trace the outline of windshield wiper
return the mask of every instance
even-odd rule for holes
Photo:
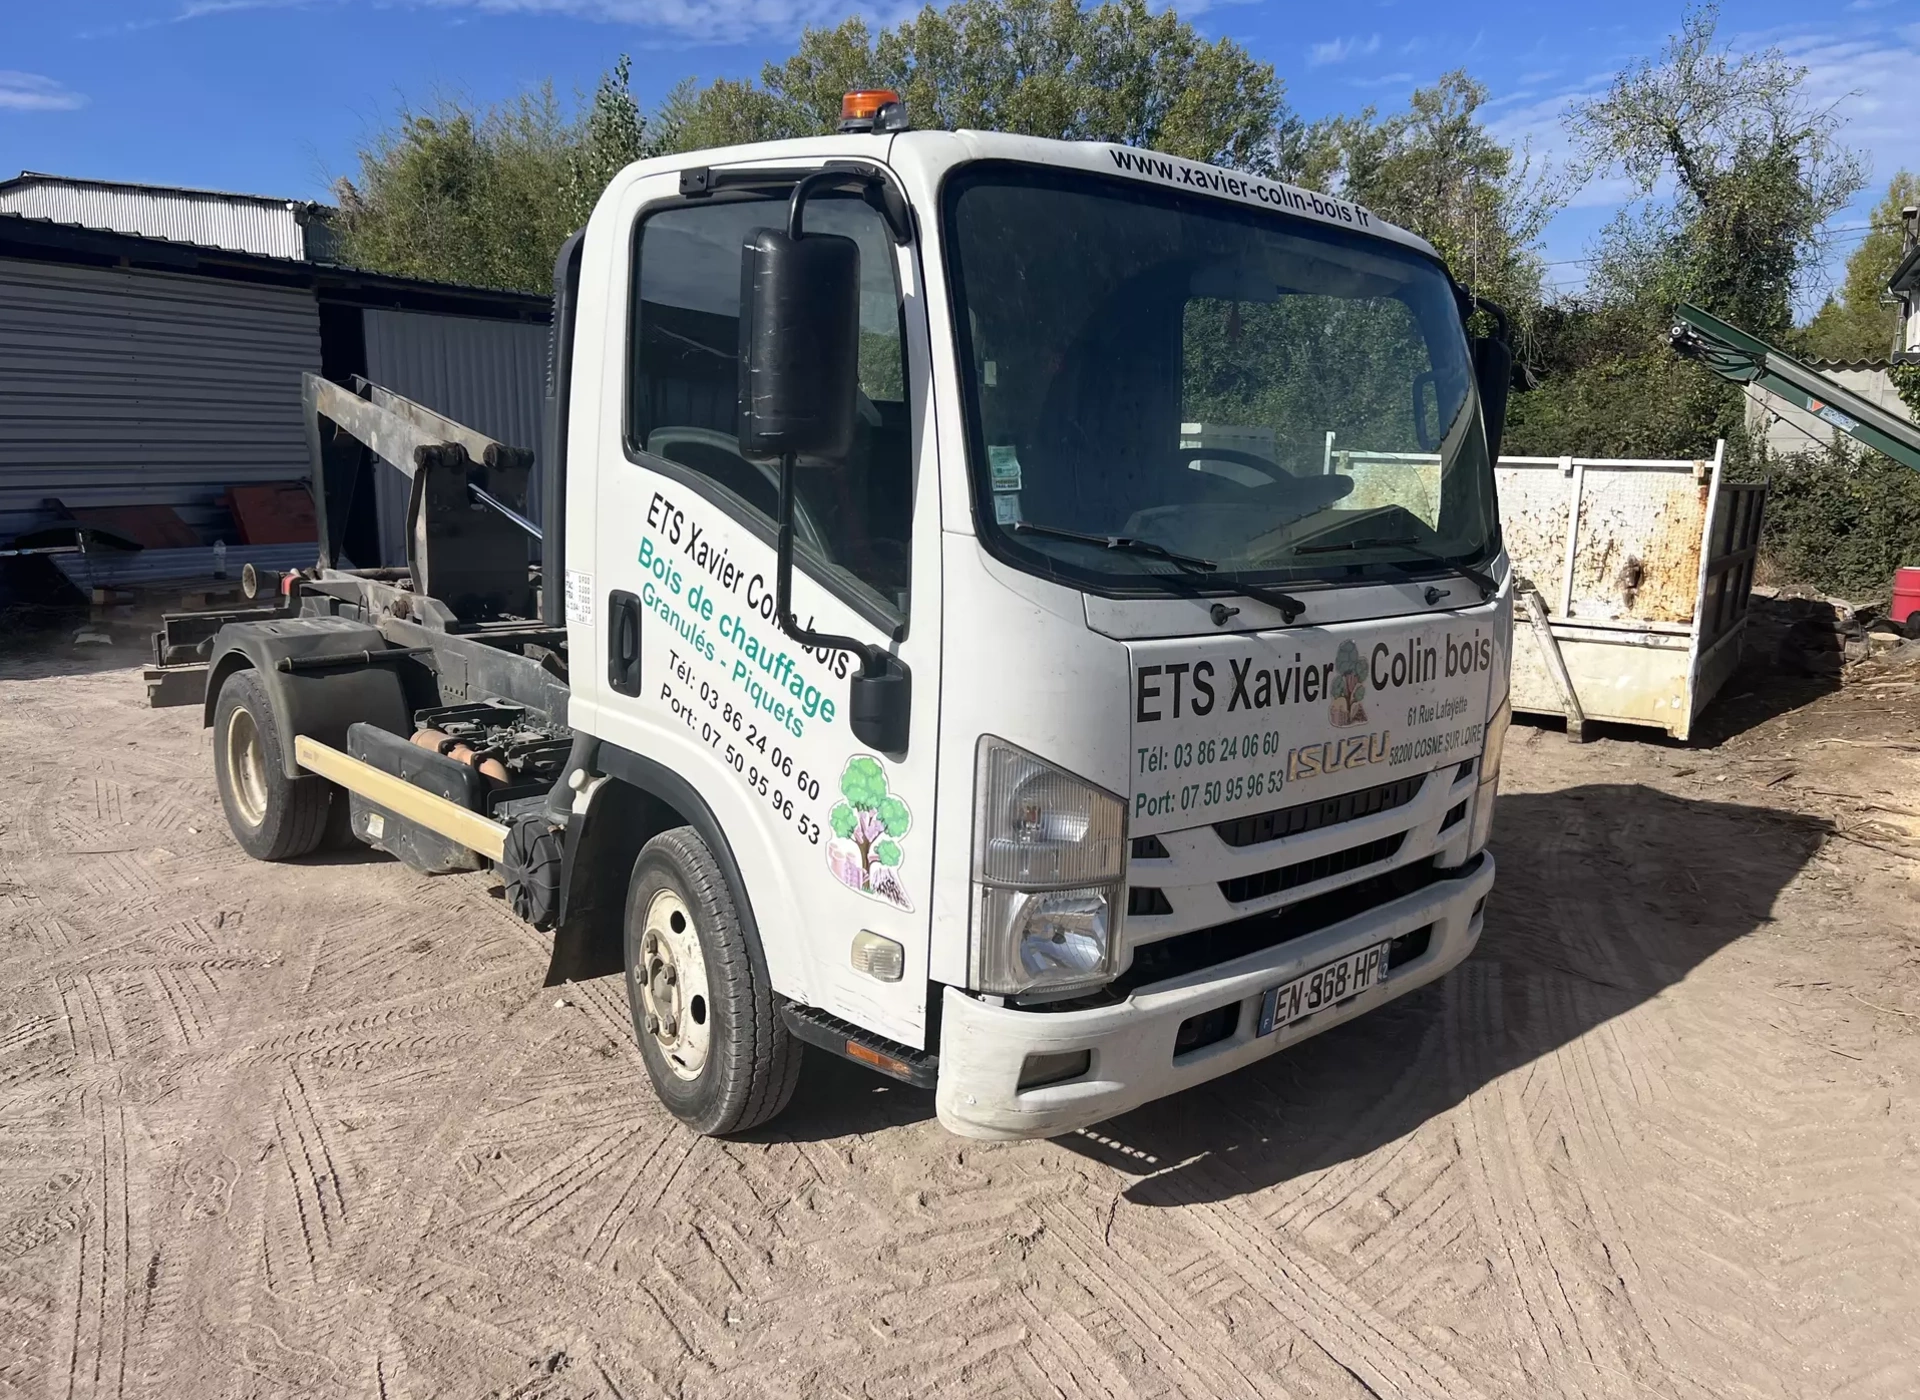
[[[1329,553],[1352,550],[1396,548],[1403,549],[1423,560],[1456,571],[1481,591],[1483,600],[1497,592],[1498,584],[1489,574],[1420,547],[1415,539],[1400,537],[1368,537],[1359,539],[1328,543],[1295,545],[1292,552],[1299,554]],[[1407,572],[1413,567],[1405,561],[1390,559],[1379,561]]]
[[[1189,572],[1210,573],[1218,569],[1218,564],[1213,560],[1175,552],[1153,542],[1135,537],[1092,534],[1018,520],[1010,526],[1015,532],[1036,534],[1094,545],[1110,550],[1144,555],[1165,560]]]
[[[1220,568],[1216,561],[1172,551],[1152,541],[1128,536],[1100,535],[1018,520],[1009,527],[1015,532],[1036,534],[1164,560],[1173,564],[1185,573],[1204,576],[1214,574]],[[1284,623],[1290,624],[1305,610],[1305,604],[1290,594],[1234,580],[1227,585],[1238,592],[1274,607],[1281,612]],[[1147,574],[1145,577],[1169,580],[1167,575]],[[1216,616],[1216,624],[1224,621],[1224,617]]]

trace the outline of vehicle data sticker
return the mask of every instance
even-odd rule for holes
[[[594,614],[593,599],[594,577],[591,572],[576,570],[567,570],[565,576],[565,618],[568,625],[592,626]]]

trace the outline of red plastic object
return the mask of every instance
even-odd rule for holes
[[[244,544],[252,545],[301,544],[318,539],[317,525],[310,493],[304,483],[293,482],[229,487],[229,506]]]
[[[1902,567],[1896,571],[1890,616],[1896,623],[1906,623],[1920,612],[1920,567]]]

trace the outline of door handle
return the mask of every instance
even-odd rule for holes
[[[608,614],[608,685],[617,693],[630,696],[639,696],[641,684],[640,641],[641,610],[639,597],[629,592],[614,589],[609,595]]]

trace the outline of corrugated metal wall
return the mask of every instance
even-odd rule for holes
[[[0,191],[0,213],[14,213],[58,222],[288,259],[306,258],[305,235],[294,210],[287,202],[173,191],[128,189],[28,178]]]
[[[300,372],[320,369],[319,322],[313,293],[148,271],[84,268],[0,258],[0,540],[48,519],[41,500],[56,496],[71,505],[148,502],[174,505],[197,528],[218,517],[221,493],[233,483],[308,479],[310,471],[301,415]]]
[[[548,331],[547,326],[422,313],[369,309],[363,314],[369,379],[508,445],[540,450]],[[376,475],[384,565],[404,565],[407,480],[384,465]],[[537,464],[529,492],[529,516],[539,519],[539,468]]]

